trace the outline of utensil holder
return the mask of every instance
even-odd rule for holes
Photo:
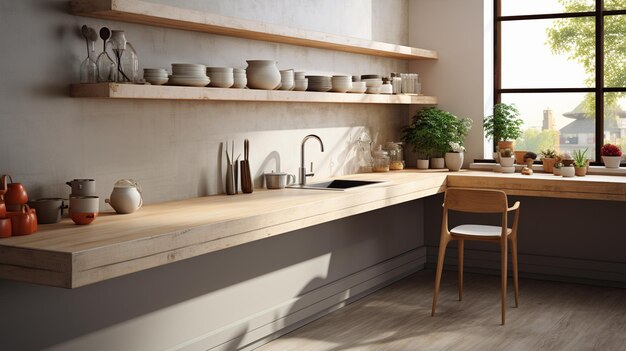
[[[228,166],[227,164],[226,181],[226,194],[230,195],[234,195],[237,194],[236,184],[235,179],[235,168],[233,164],[229,164]]]

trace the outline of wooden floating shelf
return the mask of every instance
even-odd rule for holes
[[[413,104],[434,105],[438,103],[436,97],[419,95],[356,94],[350,93],[315,92],[244,89],[196,87],[165,86],[107,83],[98,83],[94,84],[73,84],[70,88],[71,97],[92,98],[127,99],[153,99],[176,100],[198,100],[213,101],[298,102],[347,103],[370,104]]]
[[[437,59],[437,52],[430,50],[331,34],[223,16],[210,13],[135,0],[72,0],[70,6],[70,12],[75,15],[142,24],[223,35],[288,44],[377,56],[401,59]]]

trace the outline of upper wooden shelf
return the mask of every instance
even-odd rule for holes
[[[230,101],[243,101],[300,102],[349,103],[372,104],[418,104],[433,105],[437,104],[437,98],[430,96],[371,94],[337,93],[327,92],[312,92],[244,89],[168,86],[139,85],[135,84],[99,83],[95,84],[73,84],[70,88],[70,96],[75,97],[122,99],[158,99],[181,100]]]
[[[430,50],[331,34],[223,16],[210,13],[135,0],[72,0],[70,4],[70,12],[76,15],[165,27],[224,35],[259,40],[355,53],[401,59],[437,59],[437,52]]]

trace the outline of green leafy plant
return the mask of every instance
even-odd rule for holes
[[[587,165],[587,154],[588,148],[587,148],[583,151],[579,150],[575,150],[573,154],[574,163],[575,167],[580,168],[586,167]]]
[[[523,123],[523,119],[519,118],[520,114],[516,106],[503,103],[499,103],[493,106],[493,114],[485,117],[484,122],[484,127],[485,133],[488,139],[496,141],[514,140],[518,138],[522,135],[521,127]]]
[[[541,159],[552,158],[556,159],[557,158],[557,154],[556,150],[547,148],[549,149],[543,150],[540,152],[541,156]]]
[[[442,157],[444,153],[452,150],[451,143],[454,143],[462,148],[464,140],[468,133],[472,123],[471,119],[467,118],[459,118],[449,112],[433,107],[429,107],[416,112],[410,125],[404,128],[402,138],[405,143],[412,146],[413,151],[417,153],[419,158],[427,158],[427,156],[438,157]]]

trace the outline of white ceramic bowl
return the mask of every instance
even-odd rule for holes
[[[368,88],[373,87],[382,87],[382,83],[383,84],[381,79],[362,79],[363,82],[366,82],[366,85]]]
[[[294,90],[297,91],[306,91],[308,87],[308,79],[304,78],[305,79],[295,79],[295,83]]]
[[[213,87],[228,88],[232,87],[234,84],[234,78],[232,74],[230,75],[220,75],[213,73],[209,76],[210,82],[209,86]]]
[[[305,72],[294,72],[294,77],[297,81],[298,80],[306,79],[305,74]]]
[[[331,91],[336,92],[345,93],[352,89],[352,82],[350,81],[347,82],[343,81],[333,81]]]
[[[210,79],[208,78],[202,79],[186,78],[182,78],[174,76],[171,76],[168,82],[169,85],[190,86],[198,87],[202,87],[206,86],[210,83]]]
[[[357,82],[352,82],[352,89],[349,91],[352,93],[365,93],[366,89],[367,89],[366,84],[366,82],[356,81]]]
[[[284,80],[282,81],[281,82],[281,86],[280,84],[279,90],[291,90],[294,88],[295,84],[294,80]]]
[[[381,90],[381,87],[367,87],[366,92],[368,94],[379,94]]]
[[[158,77],[148,77],[144,76],[145,81],[153,85],[162,85],[168,83],[169,79],[170,78],[164,77],[166,78]]]

